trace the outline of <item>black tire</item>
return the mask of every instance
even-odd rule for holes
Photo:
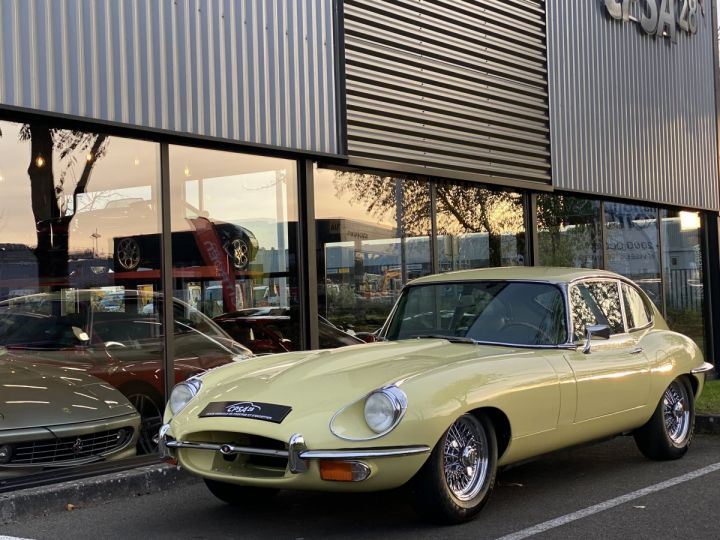
[[[141,257],[140,245],[134,238],[130,237],[116,239],[115,250],[115,262],[120,271],[133,271],[140,265]]]
[[[130,391],[126,393],[128,399],[133,405],[141,416],[141,426],[136,448],[139,455],[156,453],[158,449],[157,444],[154,439],[157,435],[162,424],[164,408],[162,404],[162,398],[154,392]]]
[[[204,481],[210,492],[217,498],[226,503],[234,506],[253,507],[257,507],[266,503],[276,495],[279,490],[275,489],[251,487],[238,485],[209,479],[205,478]]]
[[[249,265],[252,256],[250,243],[246,237],[242,236],[238,236],[230,239],[225,243],[223,247],[230,258],[234,268],[237,270],[245,270]]]
[[[683,378],[674,380],[664,392],[650,420],[643,426],[633,433],[638,449],[648,458],[654,460],[671,460],[680,458],[686,453],[693,438],[695,416],[693,391],[688,382]]]
[[[494,487],[497,470],[497,443],[494,429],[489,419],[484,415],[465,414],[459,417],[442,436],[427,461],[414,479],[414,493],[422,515],[436,522],[447,524],[461,523],[472,519],[488,501]]]

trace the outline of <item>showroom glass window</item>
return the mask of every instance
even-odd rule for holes
[[[643,289],[656,306],[662,309],[662,290],[660,266],[658,215],[657,208],[608,202],[604,204],[606,244],[606,269],[616,272],[631,279]]]
[[[537,198],[537,210],[539,253],[539,266],[552,266],[594,268],[602,268],[603,262],[602,237],[602,226],[599,201],[555,194],[540,194]]]
[[[441,272],[466,269],[502,266],[524,265],[526,260],[525,239],[525,231],[522,195],[517,192],[493,190],[468,183],[445,181],[436,183],[437,219],[437,248]]]
[[[663,233],[663,251],[662,255],[665,297],[665,315],[670,328],[691,337],[701,349],[704,349],[704,326],[703,315],[704,311],[703,264],[703,253],[701,249],[703,234],[699,212],[661,210],[661,221]]]
[[[240,352],[227,340],[229,332],[233,339],[251,349],[279,353],[278,342],[290,350],[300,348],[296,259],[297,247],[296,161],[180,146],[169,146],[171,231],[173,266],[173,294],[176,300],[175,313],[176,334],[175,341],[176,373],[184,379],[184,369],[209,368],[229,361]],[[250,319],[263,317],[267,328],[283,326],[286,335],[277,335],[277,342],[267,340],[260,328],[254,331]],[[206,328],[215,327],[215,334],[209,339],[200,339],[194,327],[201,318]],[[179,361],[189,357],[196,358],[193,362]]]
[[[356,332],[372,332],[382,325],[402,287],[408,280],[431,273],[430,236],[431,232],[429,183],[423,181],[328,169],[317,169],[315,176],[315,206],[317,222],[318,275],[319,312],[337,326]]]
[[[160,272],[145,265],[129,265],[133,250],[121,250],[125,239],[146,238],[152,250],[159,250],[159,210],[158,145],[100,134],[55,128],[42,123],[20,124],[0,121],[0,345],[7,352],[0,357],[0,376],[3,386],[0,396],[0,478],[43,472],[47,463],[69,465],[114,460],[153,450],[152,429],[141,429],[141,417],[158,419],[163,405],[163,356],[162,323],[158,314],[146,311],[160,289]],[[52,429],[46,433],[19,431],[40,425]]]

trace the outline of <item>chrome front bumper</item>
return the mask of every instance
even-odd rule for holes
[[[399,457],[429,453],[431,449],[425,445],[360,449],[328,450],[308,450],[302,435],[296,434],[290,437],[288,444],[288,450],[278,450],[239,446],[225,443],[207,443],[176,440],[168,437],[167,433],[170,426],[166,424],[160,428],[158,443],[161,458],[172,458],[169,449],[177,449],[182,448],[214,451],[226,455],[238,454],[277,457],[288,459],[288,467],[291,473],[296,474],[307,472],[307,465],[305,460],[319,459],[328,460],[354,460]]]

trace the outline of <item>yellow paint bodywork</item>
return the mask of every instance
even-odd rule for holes
[[[177,440],[220,443],[233,441],[238,432],[287,443],[293,434],[301,433],[309,450],[365,449],[424,445],[432,449],[455,419],[468,412],[486,409],[496,422],[501,448],[499,465],[505,465],[557,449],[639,428],[650,418],[669,382],[680,376],[688,377],[699,395],[704,377],[689,374],[704,363],[700,351],[690,339],[669,330],[657,310],[652,328],[593,342],[590,355],[571,348],[529,348],[453,343],[440,339],[416,339],[352,346],[334,350],[301,352],[254,358],[220,367],[203,375],[201,392],[174,417],[166,409],[165,422],[170,424],[168,435]],[[250,471],[232,464],[216,451],[181,449],[174,451],[180,465],[201,476],[239,484],[294,489],[371,491],[396,487],[412,479],[430,454],[361,460],[372,469],[369,479],[356,483],[321,481],[316,460],[311,460],[305,473]],[[407,413],[394,430],[381,437],[363,441],[351,440],[373,435],[364,421],[362,404],[368,393],[389,384],[396,384],[408,397]],[[292,412],[279,424],[251,419],[221,417],[201,418],[197,416],[209,403],[250,401],[291,406]],[[543,276],[520,268],[518,278],[566,282],[587,275],[588,271],[568,271],[569,276],[556,269]],[[463,272],[419,280],[451,280]],[[509,424],[510,432],[504,435],[502,417]],[[513,279],[504,268],[500,279]],[[594,275],[617,275],[590,271]],[[479,278],[490,279],[485,271]]]

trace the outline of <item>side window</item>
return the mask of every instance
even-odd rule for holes
[[[619,283],[610,281],[590,281],[574,285],[570,290],[570,296],[573,324],[573,337],[574,341],[585,339],[586,326],[599,324],[609,326],[612,334],[624,333],[624,327],[620,302]]]
[[[622,283],[623,297],[628,324],[628,328],[631,330],[645,327],[652,322],[652,314],[649,308],[639,292],[633,287],[627,284]]]

